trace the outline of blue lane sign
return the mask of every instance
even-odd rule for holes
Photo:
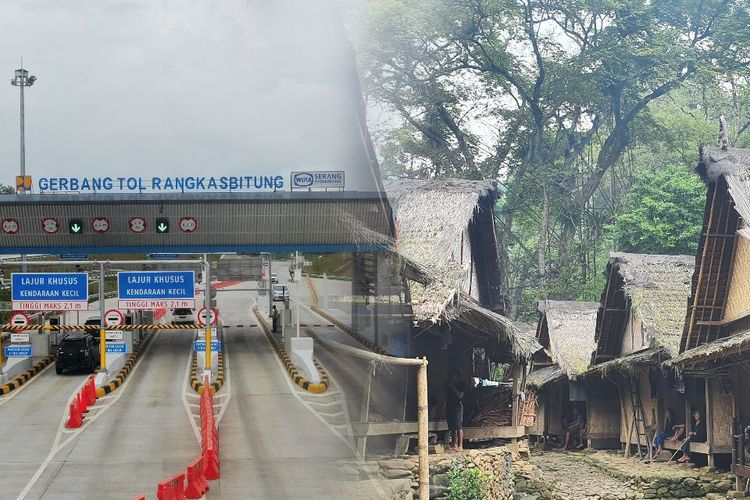
[[[12,306],[14,310],[88,310],[88,273],[12,273]]]
[[[195,308],[195,271],[143,271],[141,272],[118,272],[118,308],[122,309]]]
[[[199,341],[195,341],[195,352],[205,352],[206,348],[205,341],[197,340]],[[222,349],[222,341],[214,341],[212,340],[211,344],[211,348],[212,352],[220,352]]]
[[[107,342],[105,347],[107,353],[126,353],[126,345],[125,343],[121,343]]]
[[[31,345],[16,345],[14,346],[9,346],[4,348],[4,352],[6,357],[27,357],[32,355],[32,350]]]

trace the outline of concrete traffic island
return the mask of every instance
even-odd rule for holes
[[[193,351],[192,356],[190,376],[190,383],[193,390],[200,395],[205,390],[205,386],[202,381],[203,369],[199,367],[199,358],[202,362],[203,357],[199,357],[197,352]],[[224,383],[225,375],[225,364],[224,353],[223,348],[215,357],[217,365],[216,370],[217,375],[213,383],[208,386],[212,394],[216,393],[220,390]]]
[[[311,359],[320,376],[320,383],[313,383],[300,375],[298,370],[282,343],[278,341],[271,331],[269,324],[256,305],[253,310],[263,331],[284,365],[295,384],[312,393],[320,394],[326,391],[329,385],[329,378],[327,373],[316,359]]]
[[[109,378],[112,372],[107,373],[99,372],[96,375],[97,397],[102,397],[112,392],[122,385],[128,376],[142,354],[154,337],[154,334],[148,334],[136,349],[135,348],[133,353],[128,356],[126,360],[123,355],[123,364],[117,373],[113,378]]]
[[[348,335],[371,351],[383,355],[391,355],[381,347],[355,331],[349,326],[332,315],[322,309],[317,305],[314,304],[310,306],[311,310],[328,321],[336,326],[340,330]]]
[[[37,362],[30,368],[16,376],[11,380],[1,386],[0,387],[0,395],[6,394],[16,389],[31,379],[51,363],[55,361],[55,355],[48,355]],[[30,363],[31,358],[26,358]]]

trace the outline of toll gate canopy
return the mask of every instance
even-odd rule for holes
[[[73,252],[90,254],[143,253],[161,253],[284,252],[296,250],[308,252],[369,252],[388,250],[393,232],[390,207],[384,195],[379,192],[277,192],[231,193],[27,195],[0,195],[0,254],[59,254]]]

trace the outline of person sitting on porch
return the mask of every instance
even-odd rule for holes
[[[691,461],[690,448],[690,443],[694,442],[698,443],[707,441],[707,430],[705,422],[700,411],[696,410],[692,413],[693,421],[691,424],[691,432],[688,433],[687,438],[681,446],[681,450],[684,454],[677,461],[681,463],[686,463]]]
[[[579,437],[579,443],[576,449],[581,449],[585,447],[583,440],[585,435],[585,424],[584,419],[577,406],[573,407],[572,421],[567,425],[564,445],[562,449],[569,449],[571,438],[577,434]]]
[[[653,457],[657,457],[662,450],[666,441],[678,441],[684,433],[685,427],[684,425],[675,423],[674,414],[672,409],[668,408],[665,413],[663,431],[654,437],[653,446]]]

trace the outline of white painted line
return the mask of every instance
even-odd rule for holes
[[[0,400],[0,405],[2,405],[13,399],[15,397],[23,390],[29,386],[44,373],[54,365],[54,361],[46,367],[41,371],[35,375],[32,379],[28,381],[10,393],[3,396]]]
[[[188,390],[193,393],[195,393],[190,385],[190,375],[192,363],[192,342],[191,344],[191,351],[187,361],[182,393],[181,398],[186,412],[188,416],[196,438],[200,447],[201,441],[201,434],[199,426],[195,422],[195,416],[191,409],[191,403],[187,403]],[[196,334],[194,338],[197,338],[197,332]],[[196,407],[200,405],[192,405]]]
[[[220,405],[221,408],[216,417],[216,422],[217,428],[222,419],[231,399],[232,394],[231,389],[231,377],[229,365],[229,350],[226,343],[224,343],[225,348],[223,352],[224,358],[224,367],[225,371],[224,382],[224,394],[225,398]],[[216,395],[214,399],[217,399]]]
[[[294,397],[323,424],[328,428],[330,432],[340,439],[352,453],[356,453],[356,451],[352,444],[334,428],[313,409],[308,404],[299,394],[298,386],[291,381],[288,370],[283,365],[273,346],[264,331],[262,333],[263,337],[271,349],[271,353],[279,368],[285,381]]]
[[[41,476],[44,471],[57,453],[70,443],[77,435],[89,427],[94,421],[114,404],[121,397],[136,371],[137,371],[151,346],[162,331],[157,331],[152,340],[140,356],[123,385],[118,388],[117,393],[110,403],[104,406],[102,410],[95,415],[86,418],[82,426],[70,433],[66,439],[61,442],[63,435],[69,431],[65,427],[68,417],[69,406],[80,390],[88,382],[88,377],[78,386],[68,401],[59,424],[57,433],[51,449],[48,455],[39,467],[35,473],[18,496],[16,500],[24,500]]]

